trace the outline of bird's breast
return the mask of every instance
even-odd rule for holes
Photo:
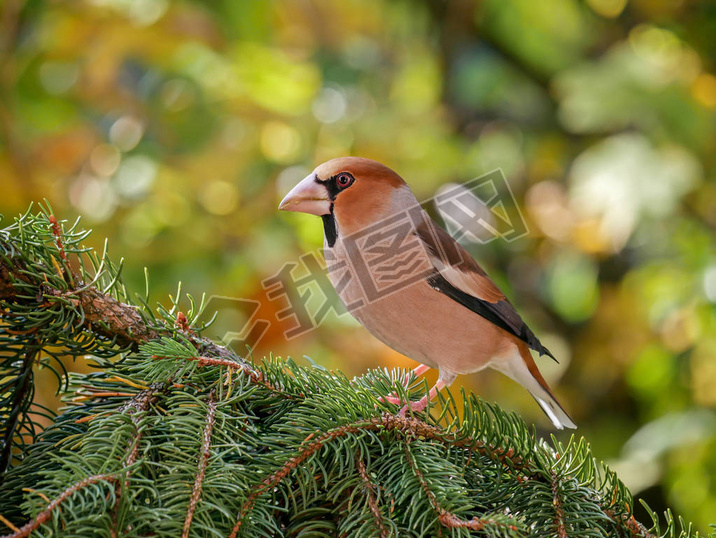
[[[332,248],[325,250],[329,277],[341,300],[351,314],[378,339],[397,351],[426,365],[457,373],[468,373],[485,367],[493,357],[504,352],[504,348],[514,344],[505,337],[506,333],[488,321],[431,287],[427,282],[427,276],[434,270],[426,254],[411,253],[409,249],[394,256],[380,257],[385,251],[379,248],[377,253],[351,252],[354,245],[338,239]]]

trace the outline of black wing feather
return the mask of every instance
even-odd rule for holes
[[[436,290],[442,293],[506,331],[522,340],[541,355],[547,355],[556,361],[553,355],[538,339],[521,318],[509,301],[503,300],[493,303],[479,299],[461,290],[450,283],[443,275],[437,271],[427,278],[428,284]]]

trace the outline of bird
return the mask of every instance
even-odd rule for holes
[[[403,406],[400,413],[423,411],[430,400],[462,374],[470,374],[489,367],[504,374],[527,389],[557,429],[577,427],[558,401],[537,367],[530,350],[555,358],[529,328],[512,304],[482,268],[452,236],[435,222],[421,206],[407,183],[392,169],[374,160],[351,156],[332,159],[320,165],[290,190],[280,203],[279,210],[311,214],[322,218],[324,233],[324,248],[329,278],[345,307],[372,335],[394,350],[420,363],[412,372],[417,376],[432,368],[438,368],[438,381],[420,401],[403,402],[395,395],[382,397],[383,401]]]

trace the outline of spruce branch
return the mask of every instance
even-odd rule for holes
[[[303,395],[300,394],[296,395],[290,394],[275,386],[265,379],[262,373],[251,366],[247,363],[239,363],[229,359],[208,357],[204,356],[194,356],[193,354],[182,358],[188,361],[196,361],[199,367],[208,366],[217,366],[227,368],[230,370],[240,371],[247,375],[253,383],[262,385],[272,392],[288,399],[295,399]],[[152,359],[171,359],[171,358],[158,355],[151,355]]]
[[[438,501],[434,492],[430,489],[430,485],[420,468],[416,463],[415,459],[410,446],[410,441],[403,446],[406,458],[425,495],[434,511],[436,513],[441,524],[448,528],[456,529],[460,528],[464,528],[476,531],[480,531],[486,528],[494,530],[504,527],[514,532],[518,532],[518,527],[515,525],[510,525],[496,521],[484,518],[474,517],[470,520],[463,520],[456,515],[445,510]]]
[[[63,292],[49,288],[45,294],[47,298],[53,297],[70,305],[74,308],[84,313],[84,328],[108,339],[121,348],[135,349],[142,343],[159,337],[158,331],[148,326],[136,307],[124,303],[92,286],[85,286]]]
[[[0,538],[26,538],[33,532],[39,529],[44,523],[48,521],[55,511],[58,510],[62,502],[65,501],[74,494],[84,489],[88,486],[102,482],[106,482],[112,484],[116,483],[117,478],[112,475],[107,474],[103,475],[90,476],[73,484],[64,491],[54,500],[49,503],[46,509],[35,516],[35,518],[10,534],[5,535]]]
[[[6,468],[9,463],[13,446],[12,440],[18,428],[26,418],[32,399],[33,384],[32,380],[34,362],[39,351],[38,347],[23,348],[22,365],[16,377],[14,390],[9,396],[9,413],[4,420],[3,427],[4,431],[2,444],[0,448],[0,471]]]
[[[182,538],[188,538],[190,532],[193,516],[200,498],[207,467],[210,455],[211,437],[215,421],[216,405],[212,392],[209,397],[208,409],[206,419],[206,424],[203,436],[203,441],[195,480],[183,527]]]
[[[13,452],[21,458],[24,442],[34,442],[37,429],[28,416],[33,410],[34,368],[40,364],[51,368],[60,379],[65,372],[61,356],[76,357],[86,355],[113,357],[130,350],[136,351],[140,345],[175,331],[167,319],[160,320],[153,313],[130,304],[120,278],[121,265],[115,266],[108,258],[106,248],[101,257],[80,244],[89,233],[78,228],[78,221],[66,229],[64,222],[58,221],[48,205],[34,216],[30,211],[16,219],[14,224],[0,231],[0,371],[3,381],[0,396],[0,473],[10,465]],[[190,334],[190,339],[195,349],[223,357],[230,355],[225,349],[195,334]],[[86,397],[99,397],[100,393]]]
[[[402,386],[405,372],[375,370],[353,380],[317,367],[303,367],[288,359],[267,358],[257,365],[202,337],[197,321],[201,306],[191,302],[188,311],[179,310],[179,292],[169,308],[133,305],[106,251],[100,256],[80,245],[87,232],[57,221],[49,210],[33,215],[28,213],[0,233],[0,364],[3,369],[2,416],[5,439],[16,439],[14,461],[2,474],[0,489],[0,524],[8,528],[7,537],[27,536],[34,531],[53,536],[331,536],[517,536],[536,535],[564,537],[621,536],[650,538],[662,534],[675,538],[698,536],[688,526],[667,514],[667,528],[660,529],[655,514],[651,531],[634,519],[631,495],[613,473],[595,461],[585,440],[572,438],[567,445],[538,439],[519,418],[464,392],[461,404],[449,394],[436,403],[439,413],[399,416],[395,407],[376,398],[394,392],[410,398],[423,396],[423,385]],[[53,424],[22,444],[34,425],[26,407],[32,398],[32,366],[60,355],[90,355],[97,370],[89,374],[68,374],[63,382],[64,409]]]
[[[565,526],[565,517],[559,488],[560,484],[557,474],[552,469],[550,472],[553,503],[555,510],[555,527],[557,538],[567,538],[568,536]]]
[[[363,483],[363,488],[365,492],[369,508],[380,536],[380,538],[387,538],[389,534],[384,521],[383,515],[378,504],[378,497],[377,493],[378,487],[370,480],[364,460],[357,453],[356,458],[356,468]]]

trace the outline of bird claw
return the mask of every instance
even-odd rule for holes
[[[409,409],[413,413],[424,411],[427,405],[427,398],[424,397],[417,401],[409,401],[406,403],[394,393],[393,394],[379,397],[378,400],[382,402],[386,402],[395,405],[399,405],[404,404],[399,412],[398,415],[404,418]]]
[[[403,400],[400,398],[394,393],[392,395],[388,395],[379,397],[378,401],[389,403],[395,405],[399,405],[403,403]]]
[[[408,399],[407,403],[394,392],[390,395],[382,396],[378,398],[378,401],[398,405],[404,404],[399,413],[400,417],[404,417],[408,410],[414,413],[417,412],[422,412],[426,408],[429,396],[431,400],[435,395],[436,390],[435,387],[424,397],[417,402],[413,402]],[[406,392],[407,392],[414,377],[421,374],[429,368],[423,365],[410,372],[401,380],[401,384],[405,387]]]
[[[404,405],[398,414],[402,417],[406,417],[405,416],[409,408],[412,413],[420,412],[424,411],[427,405],[427,398],[423,396],[419,401],[415,402],[409,402]]]

